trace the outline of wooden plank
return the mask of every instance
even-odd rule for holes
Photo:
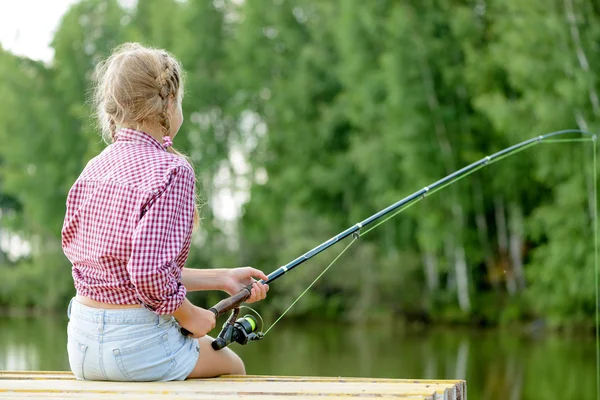
[[[350,377],[352,378],[334,377],[306,376],[289,376],[247,375],[228,375],[218,378],[218,380],[235,382],[241,380],[245,381],[262,382],[276,381],[281,382],[292,382],[296,381],[305,382],[365,382],[380,383],[382,382],[407,383],[436,384],[440,382],[444,384],[454,384],[465,383],[461,380],[427,380],[380,378]],[[5,379],[65,379],[76,380],[71,372],[61,371],[0,371],[0,380]]]
[[[0,391],[12,391],[21,393],[50,391],[57,392],[93,392],[104,393],[108,391],[121,393],[136,392],[153,393],[159,391],[166,391],[174,395],[181,395],[198,391],[219,394],[228,392],[265,394],[265,390],[273,394],[341,394],[381,395],[398,393],[416,395],[431,395],[435,393],[446,396],[450,390],[449,386],[437,385],[407,384],[361,383],[346,382],[342,383],[328,382],[272,382],[268,383],[239,381],[235,383],[224,383],[217,379],[210,380],[196,380],[181,382],[150,382],[146,383],[69,381],[67,386],[64,381],[45,380],[33,380],[3,381],[0,387]]]
[[[35,379],[46,380],[50,379],[55,380],[77,380],[71,372],[55,371],[46,372],[30,371],[0,371],[0,381],[8,379],[15,380],[31,380]]]
[[[83,395],[80,393],[62,394],[51,394],[45,393],[33,395],[25,395],[21,394],[9,396],[5,396],[0,393],[0,399],[4,400],[9,399],[29,399],[33,400],[42,399],[53,399],[102,400],[111,398],[129,400],[138,399],[142,398],[140,394],[120,394],[114,397],[107,396],[106,394],[87,394]],[[311,397],[291,395],[260,396],[252,395],[220,395],[216,397],[212,394],[208,395],[199,393],[197,394],[182,396],[178,396],[177,400],[206,400],[210,399],[215,400],[236,400],[240,399],[245,400],[255,400],[261,398],[265,398],[269,400],[290,400],[293,398],[311,398]],[[341,398],[350,400],[371,399],[369,398],[384,399],[417,400],[437,400],[437,398],[419,396],[385,396],[367,397],[358,395],[340,396],[333,397]],[[153,395],[143,394],[143,400],[159,400],[172,399],[168,394],[162,395]],[[319,398],[323,396],[318,395]]]
[[[130,398],[143,396],[145,400],[176,397],[180,399],[193,398],[197,399],[208,398],[219,399],[242,398],[254,399],[259,398],[282,399],[297,396],[309,398],[319,396],[353,398],[388,398],[446,400],[466,400],[466,385],[464,381],[452,380],[447,381],[368,378],[267,376],[227,376],[211,379],[191,380],[180,382],[104,382],[76,380],[70,372],[31,372],[5,371],[0,373],[0,399],[16,397],[23,398],[69,398],[92,399],[100,397],[105,398]]]

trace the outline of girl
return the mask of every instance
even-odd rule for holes
[[[223,290],[232,294],[254,281],[249,303],[265,298],[268,287],[252,278],[268,279],[263,272],[252,268],[198,270],[183,268],[189,252],[192,229],[198,219],[195,197],[195,174],[189,162],[170,146],[183,121],[181,105],[183,94],[182,68],[177,60],[166,51],[147,48],[137,44],[125,44],[116,49],[110,57],[98,66],[98,83],[95,97],[98,117],[106,140],[111,143],[102,153],[90,161],[69,191],[62,234],[63,251],[70,261],[77,295],[69,304],[68,353],[70,366],[77,379],[125,381],[162,381],[245,373],[243,361],[228,348],[216,352],[210,346],[212,339],[206,334],[216,326],[213,312],[192,305],[186,298],[186,291],[203,290]],[[191,332],[191,336],[182,336],[180,326]]]

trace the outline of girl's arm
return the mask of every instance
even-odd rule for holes
[[[214,290],[225,290],[224,284],[225,282],[225,275],[227,275],[227,270],[223,269],[201,269],[183,268],[181,282],[185,287],[187,291]]]
[[[246,303],[252,303],[264,299],[269,288],[268,284],[264,284],[257,281],[253,278],[261,279],[266,282],[269,278],[262,271],[249,267],[240,267],[242,268],[222,269],[200,269],[182,268],[181,282],[187,291],[212,290],[222,290],[232,295],[248,285],[253,284],[250,297],[246,301]]]

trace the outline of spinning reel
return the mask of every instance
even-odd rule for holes
[[[237,319],[241,308],[234,308],[231,315],[224,324],[221,331],[216,339],[212,343],[211,345],[214,350],[220,350],[234,342],[244,345],[251,341],[257,341],[263,339],[263,333],[257,330],[257,321],[255,317],[249,314]]]
[[[250,296],[252,285],[248,285],[237,293],[221,301],[209,309],[214,313],[217,318],[230,310],[234,310],[223,326],[221,331],[218,336],[211,344],[212,348],[217,351],[220,350],[234,342],[244,345],[251,341],[257,341],[262,339],[264,335],[261,331],[257,329],[257,321],[255,317],[248,314],[238,319],[241,304]],[[184,328],[180,328],[180,332],[185,336],[192,334]],[[264,325],[260,316],[257,312],[248,307],[245,307],[255,312],[261,320],[261,330]]]

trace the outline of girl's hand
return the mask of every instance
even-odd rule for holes
[[[216,325],[216,318],[215,314],[211,311],[203,309],[199,307],[194,307],[192,313],[192,317],[188,320],[184,322],[182,320],[179,325],[186,329],[191,333],[191,337],[195,338],[199,338],[204,336],[208,334]]]
[[[253,303],[264,299],[269,289],[268,284],[263,284],[252,278],[259,278],[267,282],[268,278],[262,271],[249,267],[241,267],[243,268],[226,269],[224,275],[223,290],[232,295],[238,292],[245,287],[252,284],[251,295],[246,301],[246,303]]]
[[[189,331],[192,337],[197,338],[204,336],[214,328],[216,324],[216,318],[213,312],[193,305],[189,300],[185,299],[181,306],[172,314],[177,320],[180,326]]]

